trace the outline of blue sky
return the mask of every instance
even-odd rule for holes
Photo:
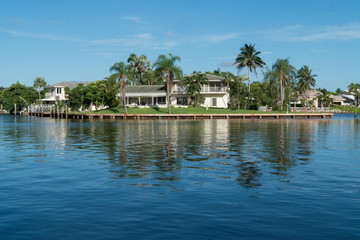
[[[262,52],[261,56],[269,68],[279,58],[288,58],[297,69],[307,64],[317,76],[317,87],[333,90],[337,88],[345,89],[351,82],[360,82],[360,0],[326,1],[268,1],[264,0],[252,1],[231,0],[215,1],[186,0],[130,1],[112,0],[32,1],[2,0],[0,4],[0,86],[9,86],[17,81],[30,87],[36,77],[43,76],[48,84],[66,81],[93,81],[102,79],[109,75],[109,69],[115,62],[126,61],[131,53],[146,55],[152,63],[158,55],[170,53],[180,56],[182,60],[179,64],[186,75],[195,71],[211,71],[220,67],[222,71],[238,72],[232,64],[244,43],[254,43],[258,51]],[[262,74],[259,70],[257,80],[262,82]],[[251,80],[256,80],[254,75]]]

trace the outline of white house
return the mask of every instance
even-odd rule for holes
[[[127,106],[140,107],[166,107],[166,85],[142,85],[140,86],[126,86],[126,100]],[[205,99],[204,103],[200,105],[206,107],[224,108],[228,108],[229,96],[229,91],[228,87],[223,84],[224,77],[209,74],[205,74],[208,80],[208,84],[202,86],[200,93]],[[188,100],[187,87],[181,85],[179,80],[175,79],[172,89],[170,101],[172,106],[177,107],[183,107],[188,106]],[[120,98],[120,93],[118,93],[116,97]]]
[[[90,84],[92,82],[83,82],[69,81],[65,81],[63,82],[48,86],[47,87],[49,90],[49,92],[45,94],[45,98],[44,98],[40,100],[44,103],[51,104],[55,104],[57,100],[58,101],[67,101],[65,90],[66,87],[69,87],[71,90],[80,84],[82,84],[85,86]]]

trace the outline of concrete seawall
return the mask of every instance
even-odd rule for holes
[[[333,118],[333,113],[300,113],[292,114],[294,113],[284,114],[279,113],[273,114],[222,114],[98,114],[76,113],[50,113],[29,113],[30,116],[47,117],[61,118],[78,119],[110,119],[129,120],[152,119],[294,119],[305,118],[309,119],[314,118]]]

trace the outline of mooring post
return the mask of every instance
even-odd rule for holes
[[[14,104],[14,112],[16,118],[16,104]]]

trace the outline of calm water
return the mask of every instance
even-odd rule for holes
[[[0,239],[258,239],[360,239],[360,120],[354,120],[351,115],[337,115],[331,120],[221,120],[97,121],[68,120],[28,117],[4,116],[0,116]]]

